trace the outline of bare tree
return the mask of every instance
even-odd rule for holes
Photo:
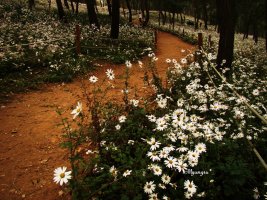
[[[65,18],[65,14],[61,0],[56,0],[57,7],[59,16],[59,19],[62,20]]]
[[[35,5],[35,1],[33,0],[28,0],[28,6],[31,11]]]
[[[90,25],[94,24],[99,30],[100,27],[97,16],[95,8],[95,1],[93,0],[86,0],[87,9],[88,13],[89,21]]]
[[[112,0],[112,15],[111,30],[110,37],[113,39],[118,39],[119,33],[120,14],[120,0]]]
[[[265,43],[266,47],[266,53],[267,51],[267,0],[265,0],[265,35],[266,45]]]
[[[109,15],[110,16],[112,16],[112,8],[111,1],[109,0],[107,0],[107,4]]]
[[[234,38],[235,30],[236,13],[235,6],[235,0],[216,0],[217,8],[218,22],[218,26],[220,34],[219,45],[217,59],[217,63],[218,67],[222,68],[225,67],[229,67],[230,69],[233,59]],[[227,62],[223,62],[224,59]]]
[[[132,12],[131,5],[129,1],[130,0],[126,0],[126,4],[129,12],[129,23],[132,23]]]
[[[143,2],[145,13],[145,21],[143,22],[143,26],[147,26],[147,25],[149,21],[150,16],[149,9],[149,5],[148,0],[142,0]]]

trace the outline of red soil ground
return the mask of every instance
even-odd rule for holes
[[[62,128],[57,126],[61,121],[59,116],[56,112],[56,108],[59,107],[65,110],[65,115],[70,117],[71,107],[76,105],[78,100],[84,102],[82,97],[83,91],[81,88],[82,79],[89,92],[92,87],[87,78],[78,78],[70,84],[52,84],[44,85],[41,90],[14,95],[11,101],[4,105],[0,105],[0,200],[34,199],[42,200],[69,199],[68,195],[64,194],[60,194],[62,188],[53,182],[53,173],[54,169],[60,166],[69,166],[67,151],[59,147],[62,137]],[[167,64],[164,62],[168,58],[174,58],[178,60],[185,57],[186,53],[182,53],[181,50],[193,50],[194,46],[185,43],[176,37],[167,33],[159,32],[156,56],[160,59],[156,62],[160,77],[166,77]],[[135,63],[131,69],[130,90],[130,96],[136,89],[138,96],[147,95],[148,90],[144,88],[143,72]],[[112,68],[117,78],[123,76],[125,70],[125,66],[117,66],[105,64],[89,75],[95,74],[100,80],[104,79],[106,69]],[[122,96],[123,80],[116,80],[114,84],[115,88],[107,94],[109,101],[114,99],[118,102],[122,102]]]

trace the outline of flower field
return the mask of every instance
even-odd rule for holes
[[[263,41],[256,45],[249,40],[243,41],[237,36],[235,47],[235,58],[230,78],[227,74],[230,68],[219,72],[215,67],[216,56],[215,52],[217,39],[211,49],[206,44],[203,49],[178,61],[172,58],[165,60],[168,65],[168,79],[167,84],[162,83],[155,66],[157,59],[152,51],[148,53],[149,61],[144,67],[153,75],[147,87],[153,87],[154,93],[149,99],[128,99],[128,92],[124,98],[124,105],[105,104],[101,105],[97,99],[97,88],[89,98],[92,103],[90,110],[92,123],[84,125],[83,121],[84,115],[82,110],[75,112],[76,120],[81,127],[73,132],[67,129],[66,142],[62,144],[71,150],[72,178],[70,182],[74,199],[192,199],[198,198],[207,199],[257,199],[266,197],[266,164],[264,160],[267,156],[266,147],[266,58]],[[78,153],[72,148],[86,145],[89,141],[93,141],[93,146]],[[127,87],[128,71],[132,69],[126,64],[125,68],[126,72],[125,81]],[[89,81],[98,88],[96,77],[91,77]],[[140,102],[133,105],[133,101]]]

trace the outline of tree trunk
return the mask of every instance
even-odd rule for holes
[[[64,19],[65,15],[65,14],[61,0],[56,0],[57,7],[58,11],[59,19],[62,20]]]
[[[72,13],[76,12],[75,11],[74,7],[73,0],[71,0],[71,5]]]
[[[163,17],[163,25],[165,25],[167,17],[167,13],[165,9]]]
[[[235,0],[216,0],[217,11],[218,19],[218,28],[220,33],[219,46],[217,58],[217,65],[219,68],[223,68],[227,67],[231,68],[231,66],[233,59],[234,38],[235,30],[236,13],[235,6]],[[223,60],[227,61],[226,62],[222,64]]]
[[[180,16],[181,24],[183,24],[183,18],[182,13],[181,11]]]
[[[199,27],[198,23],[199,21],[199,10],[198,6],[199,8],[198,4],[198,0],[194,0],[193,2],[194,10],[194,26],[196,31]]]
[[[175,12],[173,12],[172,15],[172,27],[173,25],[172,29],[174,30],[175,24]]]
[[[68,1],[66,0],[64,0],[64,4],[67,9],[69,10],[69,8]]]
[[[256,22],[254,22],[253,27],[253,38],[255,42],[256,45],[258,42],[258,28]]]
[[[49,13],[51,9],[51,0],[48,0],[48,1]]]
[[[35,4],[34,0],[29,0],[28,2],[28,6],[31,11],[35,5]]]
[[[158,24],[160,27],[161,24],[161,20],[160,22],[161,18],[161,14],[160,13],[161,11],[159,9],[158,14]]]
[[[94,4],[95,10],[97,14],[99,13],[96,0],[94,0]]]
[[[266,51],[267,53],[267,0],[265,0],[265,39]]]
[[[120,0],[112,0],[112,15],[111,30],[110,37],[113,39],[118,39],[119,33],[120,14]]]
[[[107,0],[107,5],[110,18],[112,15],[112,8],[111,1],[109,0]]]
[[[207,5],[207,1],[205,0],[203,2],[203,11],[204,25],[205,30],[209,29],[208,28],[208,18]]]
[[[90,25],[94,25],[93,24],[99,29],[100,27],[97,16],[95,8],[94,0],[86,0],[87,11],[88,13],[89,21]]]
[[[126,4],[129,12],[129,23],[132,23],[132,14],[131,5],[129,1],[130,0],[126,0]]]
[[[75,14],[77,15],[79,11],[79,0],[77,0],[76,3],[76,9]]]
[[[245,31],[243,36],[243,40],[248,38],[249,32],[250,23],[248,21],[245,26],[246,26]]]
[[[144,0],[145,14],[146,12],[145,16],[145,20],[143,24],[143,26],[147,26],[148,24],[150,15],[148,14],[150,14],[149,11],[149,5],[148,0]]]
[[[145,4],[144,6],[145,0],[140,0],[140,7],[142,15],[142,18],[146,17],[145,16]]]

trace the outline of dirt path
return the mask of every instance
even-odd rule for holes
[[[68,164],[66,151],[61,149],[59,145],[61,138],[61,128],[56,126],[61,120],[55,111],[57,106],[66,110],[66,114],[70,115],[70,107],[76,105],[78,100],[82,100],[81,80],[79,79],[69,84],[50,84],[45,86],[39,91],[16,95],[13,101],[5,105],[0,105],[0,200],[25,199],[52,200],[55,199],[66,199],[66,195],[59,196],[59,192],[62,188],[53,182],[53,170],[57,167]],[[166,72],[166,58],[175,58],[179,60],[185,56],[185,53],[181,53],[181,49],[193,49],[194,47],[167,33],[159,32],[158,37],[157,51],[156,54],[159,59],[157,65],[159,74],[164,77]],[[143,71],[135,64],[131,70],[132,78],[130,79],[131,93],[136,89],[139,91],[138,95],[141,96],[147,92],[144,88],[143,75]],[[124,66],[112,66],[108,65],[101,68],[94,73],[100,80],[104,78],[106,69],[111,68],[114,70],[116,78],[122,75]],[[121,101],[122,97],[121,89],[123,80],[117,80],[115,85],[115,89],[108,95],[111,100],[114,96],[117,101]],[[86,87],[91,88],[89,81],[86,81]]]

